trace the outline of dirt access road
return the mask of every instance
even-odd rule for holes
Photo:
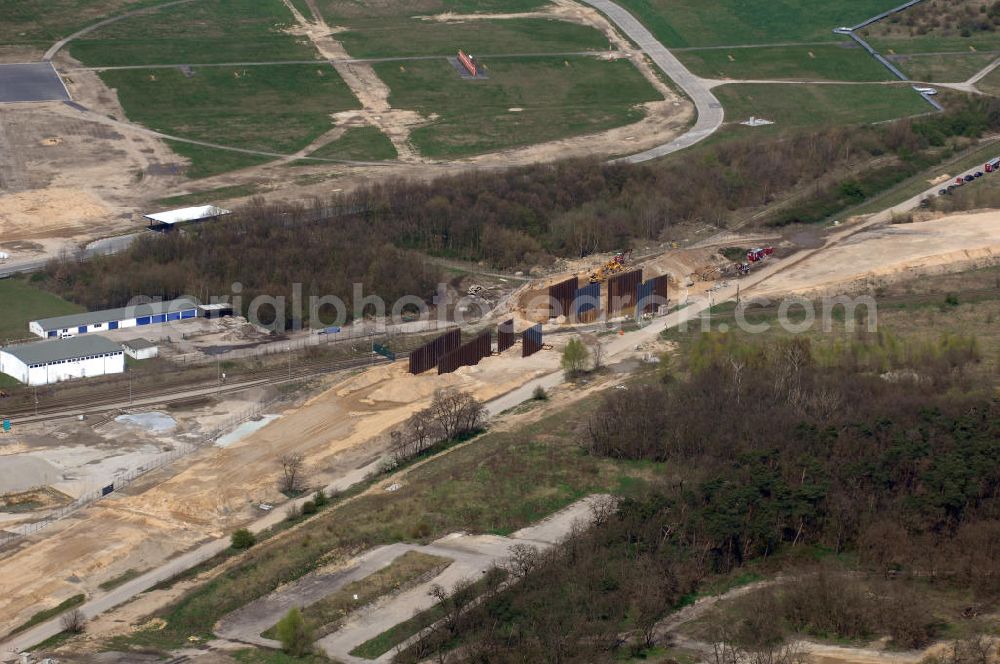
[[[430,608],[434,602],[428,591],[434,583],[451,590],[462,579],[477,578],[494,564],[510,556],[514,547],[520,545],[547,548],[555,545],[568,535],[575,524],[590,519],[593,505],[609,500],[610,496],[590,496],[567,507],[539,523],[516,532],[509,537],[455,533],[425,545],[397,543],[372,549],[346,564],[314,572],[224,617],[215,629],[217,635],[226,639],[272,648],[280,648],[280,643],[260,636],[261,632],[271,627],[293,606],[307,606],[337,591],[352,582],[362,579],[383,568],[408,551],[415,551],[448,559],[453,562],[438,575],[396,596],[388,596],[354,614],[335,632],[319,640],[317,644],[327,655],[341,662],[365,662],[349,654],[352,649],[420,611]],[[392,655],[391,651],[377,661],[388,660]]]

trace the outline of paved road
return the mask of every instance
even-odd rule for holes
[[[684,134],[667,143],[633,155],[621,158],[621,162],[636,163],[647,161],[668,155],[700,142],[719,129],[724,119],[724,109],[706,82],[692,73],[650,33],[648,29],[628,11],[610,0],[581,0],[603,13],[620,29],[675,83],[688,95],[695,104],[697,115],[696,123]]]
[[[123,251],[130,246],[135,239],[145,232],[108,237],[90,243],[84,247],[82,254],[84,258],[90,258],[94,256],[114,254]],[[36,260],[15,262],[0,264],[0,278],[6,278],[18,273],[33,272],[42,269],[53,257],[49,256],[45,258]]]

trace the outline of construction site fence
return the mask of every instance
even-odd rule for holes
[[[607,284],[607,302],[606,311],[608,316],[613,316],[623,311],[631,310],[635,306],[637,289],[642,280],[642,268],[608,278]]]
[[[514,331],[514,320],[510,319],[502,323],[498,327],[498,338],[497,347],[498,353],[502,353],[506,350],[514,346],[519,336]]]
[[[475,366],[482,359],[492,354],[492,333],[487,330],[443,357],[437,365],[438,374],[450,373],[463,366]]]
[[[421,373],[437,366],[440,361],[444,356],[458,348],[461,344],[461,333],[460,329],[454,329],[411,351],[409,355],[409,371],[412,375]]]
[[[117,473],[98,488],[87,491],[71,502],[46,513],[45,517],[35,522],[14,526],[7,530],[0,531],[0,549],[23,538],[36,533],[75,512],[101,499],[127,487],[146,474],[170,464],[202,447],[197,445],[184,444],[168,452],[165,452],[139,467]],[[247,408],[231,416],[224,422],[202,436],[205,445],[213,443],[216,439],[234,429],[244,422],[261,416],[265,410],[286,399],[285,395],[279,395]]]
[[[182,364],[207,364],[221,360],[243,359],[257,357],[263,357],[311,348],[334,346],[344,343],[357,343],[363,340],[367,343],[391,344],[395,339],[423,335],[444,329],[457,328],[457,323],[445,321],[427,321],[424,327],[419,329],[407,330],[377,326],[342,328],[340,332],[322,333],[316,332],[298,338],[279,341],[271,341],[251,346],[234,348],[218,353],[195,352],[169,356],[170,361]]]
[[[542,328],[541,324],[536,324],[522,333],[522,357],[528,357],[542,349],[543,342]]]

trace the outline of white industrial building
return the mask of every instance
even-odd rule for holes
[[[87,336],[68,339],[60,339],[0,348],[0,372],[9,375],[30,386],[46,385],[69,379],[91,377],[124,372],[124,351],[120,345],[99,336]]]
[[[199,307],[195,301],[184,298],[170,301],[135,305],[115,309],[54,317],[30,322],[29,329],[31,333],[44,338],[63,338],[95,332],[142,326],[195,318],[199,316]]]
[[[128,340],[122,343],[122,347],[127,355],[133,359],[140,360],[151,359],[157,357],[158,353],[158,345],[144,338],[137,338]]]

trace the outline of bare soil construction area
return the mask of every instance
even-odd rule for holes
[[[0,236],[5,242],[26,241],[39,245],[51,255],[92,238],[137,228],[144,200],[165,194],[180,181],[181,160],[160,141],[147,135],[93,121],[80,111],[62,103],[30,103],[3,106],[0,110],[0,187]],[[76,99],[89,96],[104,112],[114,115],[116,105],[106,92],[84,91],[90,79],[100,81],[94,76],[85,74],[67,82]],[[7,250],[13,261],[36,257],[28,244],[24,250]]]
[[[861,231],[834,246],[785,269],[754,289],[754,296],[769,296],[787,293],[821,296],[856,291],[920,275],[945,273],[993,263],[1000,257],[1000,211],[990,211],[955,215],[907,224],[881,225]]]
[[[54,603],[81,592],[92,594],[98,585],[131,569],[149,569],[208,537],[215,537],[262,514],[256,506],[262,502],[279,503],[285,500],[276,487],[282,454],[299,453],[305,455],[311,486],[322,486],[376,462],[388,446],[388,430],[428,404],[436,388],[458,387],[485,401],[509,391],[539,375],[558,368],[558,353],[546,352],[525,360],[512,351],[447,375],[408,375],[403,362],[379,366],[341,381],[248,436],[223,448],[208,446],[190,456],[180,471],[157,471],[122,494],[105,499],[23,542],[19,549],[3,558],[4,573],[0,582],[0,633],[16,626],[44,604]],[[203,416],[218,412],[221,418],[239,409],[236,403],[205,406]]]

